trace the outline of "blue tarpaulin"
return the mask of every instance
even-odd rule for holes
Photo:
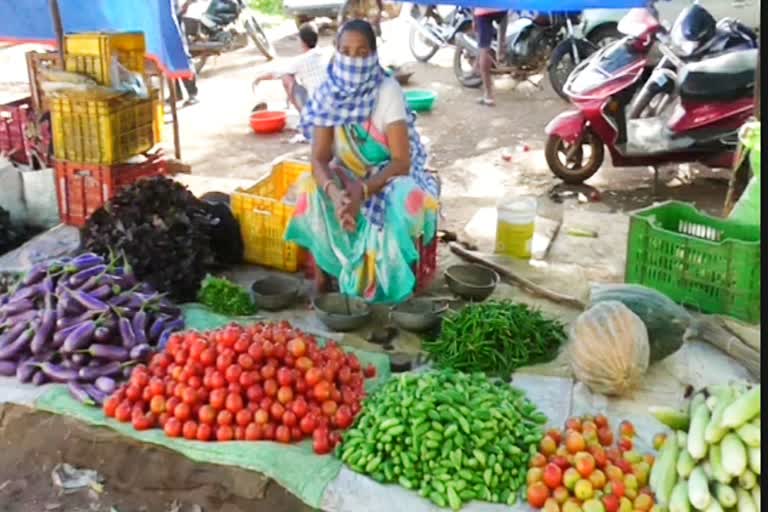
[[[148,54],[168,76],[179,78],[187,77],[191,72],[175,17],[172,11],[171,0],[58,0],[64,33],[107,31],[139,31],[144,32]],[[0,41],[27,43],[56,44],[56,37],[48,0],[0,0]]]
[[[569,11],[576,12],[588,9],[626,9],[646,6],[649,0],[441,0],[437,3],[444,5],[458,5],[467,7],[496,8],[519,11],[528,10],[544,12]],[[410,2],[423,5],[430,5],[437,2],[427,0],[409,0]]]

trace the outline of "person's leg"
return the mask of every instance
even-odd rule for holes
[[[478,66],[480,75],[483,83],[483,97],[480,101],[487,105],[493,105],[495,101],[494,96],[492,75],[491,72],[493,61],[491,53],[491,44],[493,36],[493,32],[492,17],[487,15],[476,17],[479,51]]]
[[[188,97],[187,101],[184,103],[187,105],[192,105],[198,103],[199,100],[197,98],[198,90],[196,84],[196,77],[193,75],[191,79],[184,79],[183,82],[184,86],[187,91]]]
[[[284,75],[281,80],[289,102],[295,107],[298,112],[301,112],[306,101],[305,95],[306,91],[301,85],[299,85],[293,75]]]

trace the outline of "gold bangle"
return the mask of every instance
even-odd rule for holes
[[[362,181],[363,195],[363,199],[367,201],[369,198],[369,194],[368,187],[367,183],[363,182]]]

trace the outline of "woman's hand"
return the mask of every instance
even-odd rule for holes
[[[343,226],[345,224],[344,220],[345,218],[353,222],[346,222],[346,224],[350,225],[350,229],[344,228],[349,231],[354,230],[356,226],[356,219],[360,211],[364,198],[362,181],[354,180],[347,183],[346,193],[348,200],[341,210],[342,222]]]

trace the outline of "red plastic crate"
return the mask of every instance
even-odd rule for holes
[[[421,292],[430,286],[435,276],[437,269],[437,258],[438,238],[436,235],[428,246],[424,246],[422,242],[422,237],[417,240],[417,249],[419,253],[419,260],[414,270],[416,277],[416,286],[415,293]],[[305,262],[304,272],[305,278],[310,279],[314,277],[314,262],[311,253],[307,252]]]
[[[142,178],[165,174],[167,170],[167,163],[160,154],[151,156],[146,162],[135,164],[102,165],[74,163],[63,161],[56,161],[55,165],[57,185],[57,194],[61,219],[63,223],[82,228],[92,213],[102,206],[121,189],[131,185]]]
[[[50,120],[43,117],[37,120],[32,104],[31,98],[25,98],[0,106],[0,153],[6,156],[15,162],[27,165],[32,164],[34,159],[42,167],[47,167],[52,153],[51,140]]]
[[[0,152],[12,160],[21,163],[27,164],[27,157],[25,143],[24,131],[26,123],[31,111],[31,102],[30,98],[24,98],[4,105],[0,105]]]

